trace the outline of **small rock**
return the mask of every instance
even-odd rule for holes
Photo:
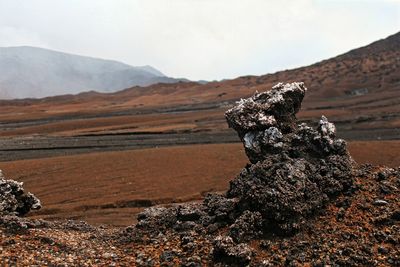
[[[261,247],[259,248],[265,249],[269,249],[271,246],[271,241],[267,240],[262,240],[259,245]]]
[[[194,241],[194,237],[189,235],[185,235],[187,236],[183,236],[181,239],[181,245],[184,245],[190,243]]]
[[[379,246],[378,248],[378,252],[381,254],[387,254],[388,253],[388,249],[387,248],[383,246]]]
[[[252,254],[251,248],[247,245],[243,243],[239,244],[235,244],[231,237],[225,236],[219,236],[214,239],[213,246],[213,257],[215,261],[219,262],[223,262],[227,264],[236,264],[240,266],[246,266],[250,263]]]
[[[377,179],[380,181],[385,180],[387,178],[387,174],[384,172],[378,172],[377,175]]]
[[[107,252],[105,253],[103,253],[102,257],[106,259],[111,258],[117,258],[117,255],[115,253],[111,253]]]
[[[160,262],[172,262],[175,257],[177,257],[177,253],[173,251],[169,250],[165,251],[160,255]]]
[[[200,267],[202,266],[201,262],[201,258],[198,256],[193,256],[191,257],[190,257],[186,259],[184,259],[182,263],[182,267]]]
[[[392,219],[396,221],[400,221],[400,210],[393,212],[391,216],[391,220]]]
[[[378,199],[379,200],[376,200],[372,203],[376,206],[383,206],[389,204],[387,201]]]

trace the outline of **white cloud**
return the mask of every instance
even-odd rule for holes
[[[22,45],[44,46],[73,53],[120,60],[133,65],[141,65],[150,64],[171,76],[195,79],[213,79],[230,78],[247,74],[261,74],[311,63],[329,57],[336,55],[394,33],[400,29],[400,1],[368,0],[363,1],[323,0],[278,0],[274,1],[260,0],[111,0],[44,0],[28,1],[0,0],[0,45]]]
[[[24,29],[11,27],[7,26],[0,26],[0,46],[4,47],[11,46],[21,46],[29,44],[27,45],[42,47],[47,48],[48,46],[40,37],[38,34]]]

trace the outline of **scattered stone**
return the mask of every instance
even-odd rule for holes
[[[160,262],[165,262],[169,263],[173,262],[174,258],[177,257],[177,253],[173,251],[164,251],[160,256]]]
[[[379,246],[378,248],[378,252],[382,254],[387,254],[388,253],[388,249],[383,246]]]
[[[384,206],[390,203],[387,202],[387,201],[379,199],[376,200],[372,203],[377,206]]]
[[[377,179],[380,181],[385,180],[387,177],[387,173],[385,172],[378,172],[377,175]]]
[[[251,259],[252,253],[251,248],[247,245],[243,243],[237,244],[233,241],[231,237],[225,236],[219,236],[214,239],[213,245],[213,257],[216,262],[222,262],[230,265],[231,266],[244,266],[248,265]]]
[[[230,227],[229,236],[231,236],[234,241],[238,243],[246,242],[258,238],[262,235],[262,217],[259,212],[255,212],[245,211]]]
[[[201,267],[202,265],[201,258],[198,256],[193,256],[183,260],[182,265],[184,267]]]
[[[398,211],[394,211],[391,216],[391,220],[392,219],[396,221],[400,221],[400,210],[396,210]]]
[[[115,253],[105,252],[107,253],[103,253],[102,257],[106,259],[112,258],[116,259],[114,258],[118,258],[118,257]]]
[[[194,236],[193,238],[194,233],[188,233],[188,235],[184,235],[181,239],[181,244],[184,245],[185,245],[194,241]]]
[[[261,247],[259,248],[265,249],[269,249],[271,246],[271,241],[269,240],[261,240],[259,246]]]

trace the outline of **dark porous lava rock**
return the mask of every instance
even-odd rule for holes
[[[262,218],[261,213],[257,212],[251,212],[247,210],[240,216],[236,219],[234,223],[230,227],[229,234],[235,242],[246,242],[251,240],[262,235]]]
[[[256,94],[252,97],[241,101],[234,107],[226,112],[226,117],[230,126],[234,128],[243,142],[247,154],[251,162],[230,184],[230,188],[227,193],[227,197],[238,198],[240,209],[260,212],[266,226],[273,224],[284,234],[290,234],[297,230],[306,222],[306,218],[322,208],[330,198],[346,190],[352,185],[353,177],[353,162],[346,149],[346,144],[344,140],[335,138],[336,131],[334,126],[323,115],[316,130],[304,124],[297,125],[295,114],[299,111],[306,89],[302,83],[293,83],[284,85],[280,83],[270,91]],[[264,118],[268,118],[271,123],[266,123]]]
[[[295,83],[285,84],[279,83],[269,91],[256,94],[248,99],[241,100],[232,108],[225,113],[229,126],[236,130],[244,146],[250,162],[230,184],[229,190],[224,194],[209,194],[202,203],[187,203],[167,208],[159,207],[146,210],[138,216],[138,222],[132,234],[142,236],[144,232],[153,239],[161,233],[193,231],[211,236],[226,233],[212,241],[213,247],[213,260],[220,258],[219,262],[238,262],[238,266],[250,263],[252,252],[244,243],[270,235],[291,235],[297,232],[333,199],[343,192],[350,190],[353,186],[354,174],[353,167],[354,163],[346,149],[346,141],[336,138],[335,126],[322,116],[316,129],[297,122],[296,115],[300,108],[306,89],[303,83]]]
[[[4,227],[11,232],[18,232],[23,231],[29,228],[36,227],[42,224],[42,222],[38,221],[27,220],[20,217],[25,215],[31,210],[37,210],[41,208],[40,200],[30,193],[26,193],[23,188],[22,183],[12,180],[6,180],[1,170],[0,171],[0,225]]]
[[[237,244],[233,241],[231,237],[227,236],[218,236],[214,239],[213,246],[213,258],[215,262],[222,262],[231,266],[245,266],[249,264],[251,260],[252,252],[251,248],[247,244],[243,243]]]
[[[22,187],[22,183],[11,180],[6,180],[2,173],[0,169],[0,216],[9,215],[15,215],[22,216],[26,214],[31,210],[39,209],[41,208],[41,204],[38,198],[36,198],[32,193],[26,193]]]

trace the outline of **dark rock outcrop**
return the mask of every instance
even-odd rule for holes
[[[32,220],[21,218],[31,210],[36,210],[41,208],[40,200],[30,193],[26,193],[23,188],[23,183],[12,180],[6,180],[2,173],[0,169],[0,226],[3,226],[11,232],[18,232],[23,231],[29,228],[36,227],[40,226],[44,224],[41,220]]]
[[[209,234],[214,248],[212,255],[214,260],[228,264],[234,262],[241,266],[249,263],[252,253],[246,242],[261,238],[271,233],[275,235],[291,235],[300,230],[311,217],[319,212],[333,198],[352,187],[353,181],[353,161],[347,151],[345,140],[337,139],[335,125],[322,115],[316,130],[305,124],[297,125],[296,114],[300,108],[306,89],[303,83],[295,83],[285,84],[279,83],[269,91],[256,94],[248,99],[241,100],[225,114],[229,125],[238,133],[250,162],[230,184],[229,190],[223,195],[209,194],[202,203],[190,203],[168,208],[156,207],[148,209],[139,215],[135,234],[149,234],[153,237],[161,232],[173,231],[180,232],[192,231]],[[225,235],[212,238],[214,234],[220,233],[222,228]]]
[[[345,141],[335,138],[335,126],[322,115],[317,129],[313,129],[305,124],[298,125],[295,115],[299,109],[306,90],[303,83],[293,83],[285,85],[278,84],[270,91],[259,93],[248,99],[242,100],[234,107],[226,112],[226,117],[230,126],[234,128],[243,142],[247,154],[252,164],[246,166],[238,176],[231,182],[227,197],[240,199],[239,204],[240,209],[260,212],[266,225],[275,224],[282,233],[287,234],[299,229],[309,216],[324,206],[330,198],[350,187],[352,183],[352,160],[347,151]]]
[[[22,183],[11,180],[6,180],[0,169],[0,216],[11,215],[15,215],[22,216],[26,214],[31,210],[40,209],[41,205],[40,200],[30,193],[26,193],[23,188]]]

